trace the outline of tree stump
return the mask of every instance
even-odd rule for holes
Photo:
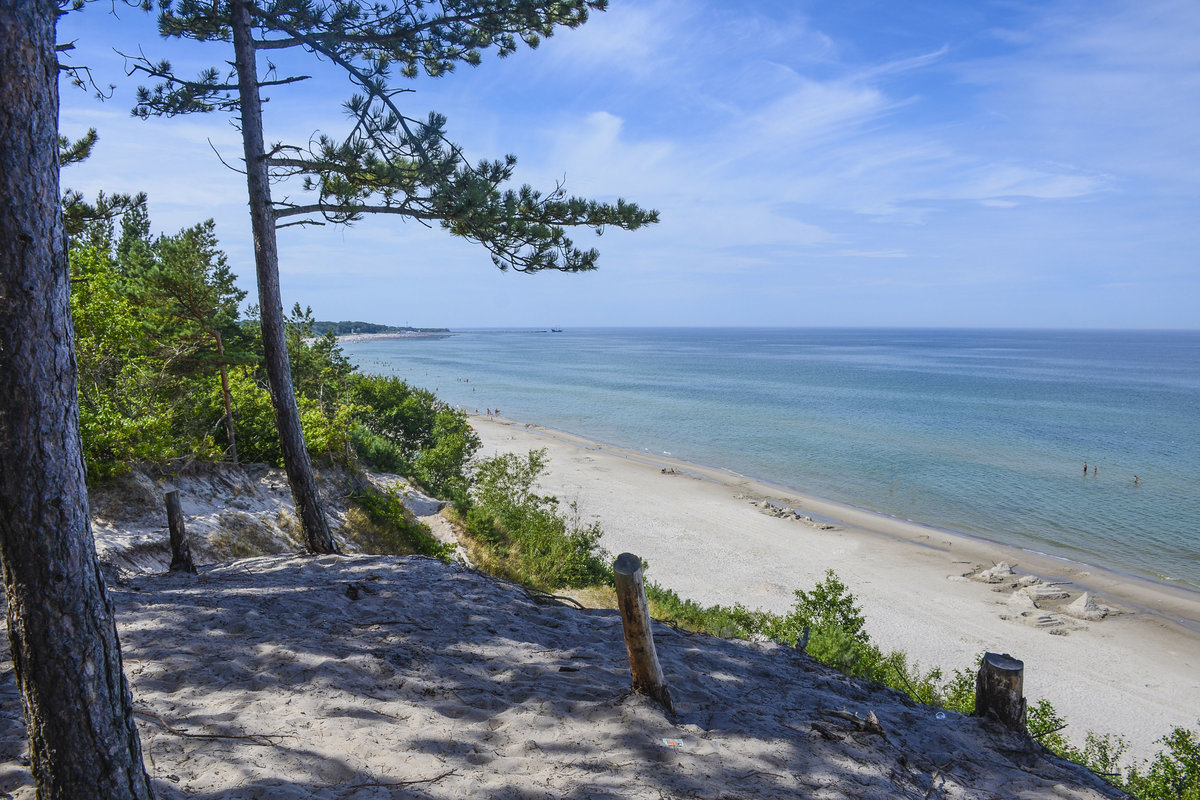
[[[1010,729],[1026,733],[1026,701],[1023,695],[1023,663],[1007,654],[985,653],[977,675],[975,716],[993,716]]]
[[[197,572],[190,553],[190,545],[186,529],[178,491],[173,489],[165,494],[165,500],[169,526],[172,557],[170,572],[183,571],[193,573]]]
[[[638,557],[629,553],[622,553],[614,563],[615,584],[618,604],[621,615],[626,646],[631,669],[633,690],[651,697],[673,713],[673,706],[668,687],[655,649],[643,582],[643,565]]]

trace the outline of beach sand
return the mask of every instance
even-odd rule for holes
[[[1126,737],[1133,757],[1146,758],[1159,749],[1154,742],[1174,727],[1200,728],[1200,595],[1193,593],[864,511],[748,480],[735,474],[603,445],[564,433],[487,416],[472,415],[483,444],[482,456],[547,448],[549,459],[541,490],[577,506],[582,522],[598,521],[604,530],[602,545],[613,553],[632,552],[650,563],[646,577],[700,603],[736,603],[782,613],[792,605],[794,589],[809,588],[831,568],[846,583],[864,609],[869,634],[881,648],[902,650],[924,667],[969,668],[983,651],[1007,653],[1025,662],[1025,691],[1031,702],[1047,698],[1071,725],[1063,733],[1080,745],[1089,731]],[[983,572],[1005,562],[1015,568],[1013,575],[1002,569]]]

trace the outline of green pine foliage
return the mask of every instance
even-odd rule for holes
[[[447,137],[445,117],[435,112],[415,114],[401,107],[404,94],[395,79],[447,75],[460,64],[478,65],[488,50],[505,57],[524,45],[532,48],[559,29],[583,25],[592,10],[604,10],[607,0],[533,0],[517,3],[466,0],[452,4],[406,3],[369,4],[339,0],[321,4],[301,3],[281,9],[271,4],[249,3],[249,35],[271,43],[273,49],[302,49],[346,80],[350,95],[342,106],[350,119],[345,134],[316,133],[298,146],[278,145],[265,164],[278,180],[289,181],[288,200],[273,202],[275,217],[350,224],[372,213],[396,214],[438,224],[449,233],[482,244],[498,268],[529,272],[547,269],[578,271],[595,269],[597,250],[577,247],[565,229],[580,226],[599,233],[611,226],[632,230],[657,222],[658,214],[620,199],[610,204],[567,195],[561,184],[546,192],[512,184],[516,163],[514,155],[472,163]],[[238,111],[244,103],[238,88],[225,77],[225,63],[233,63],[233,29],[239,23],[231,4],[163,0],[157,5],[162,36],[203,42],[215,64],[189,80],[175,71],[169,62],[131,57],[130,67],[158,83],[139,89],[134,114],[142,117]],[[280,91],[311,76],[286,73],[261,82],[259,88]]]
[[[180,380],[164,373],[155,347],[145,339],[136,303],[123,291],[121,277],[109,251],[89,246],[71,250],[72,282],[71,309],[75,327],[75,345],[79,382],[80,423],[85,462],[91,481],[120,474],[128,463],[141,460],[171,460],[196,452],[211,456],[213,449],[186,419],[187,410],[179,400]]]
[[[228,459],[235,444],[239,461],[282,465],[282,454],[264,366],[259,324],[238,318],[244,295],[219,245],[211,219],[173,235],[152,236],[148,207],[140,201],[117,217],[103,216],[84,223],[71,242],[72,310],[75,326],[83,446],[89,477],[93,482],[120,474],[133,463]],[[431,392],[411,387],[398,379],[360,375],[330,333],[315,335],[311,310],[296,305],[288,319],[287,340],[298,406],[308,448],[315,459],[347,464],[358,460],[408,476],[436,496],[461,500],[467,496],[466,467],[480,445],[464,414],[439,401]],[[233,442],[225,418],[224,383],[231,397]]]

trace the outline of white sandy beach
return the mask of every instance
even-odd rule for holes
[[[613,448],[563,433],[475,414],[472,421],[484,444],[482,456],[547,448],[550,462],[541,487],[564,502],[576,502],[583,521],[599,521],[604,529],[603,545],[614,553],[631,551],[649,562],[648,578],[701,603],[736,603],[782,612],[792,604],[794,589],[809,588],[832,568],[861,602],[872,638],[885,649],[901,649],[924,666],[966,668],[984,651],[1006,652],[1025,661],[1025,688],[1031,701],[1048,698],[1069,722],[1068,737],[1080,744],[1088,730],[1128,738],[1133,756],[1147,757],[1157,750],[1153,742],[1175,726],[1200,727],[1200,595],[865,512],[757,483],[726,472]],[[988,583],[964,576],[1004,561],[1014,566],[1017,574]],[[814,520],[775,517],[754,503],[767,500]],[[1069,611],[1086,591],[1105,616]],[[1039,576],[1042,583],[1018,590],[1015,586],[1023,575]]]

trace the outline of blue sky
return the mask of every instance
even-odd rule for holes
[[[684,325],[1200,328],[1200,5],[1191,0],[997,2],[850,0],[836,3],[692,0],[617,0],[579,30],[561,32],[538,48],[440,78],[411,81],[400,102],[412,117],[436,110],[448,116],[448,134],[475,160],[516,154],[519,181],[609,201],[620,196],[661,211],[662,223],[638,232],[577,230],[576,241],[601,250],[598,272],[577,275],[500,273],[480,247],[389,215],[344,228],[290,228],[280,232],[283,299],[311,305],[318,318],[448,327],[511,326]],[[63,184],[86,192],[148,191],[154,228],[168,233],[211,217],[243,287],[255,294],[244,179],[219,161],[237,162],[241,144],[229,119],[219,114],[141,121],[129,115],[138,78],[127,78],[113,48],[168,59],[186,76],[231,57],[223,46],[161,40],[150,16],[124,9],[118,21],[99,2],[59,22],[59,40],[76,42],[74,62],[89,65],[97,82],[118,84],[114,98],[102,103],[64,84],[60,127],[69,136],[96,126],[102,139],[92,160],[64,171]],[[316,131],[343,132],[346,83],[322,64],[301,62],[312,81],[271,91],[266,121],[267,140],[305,143]]]

